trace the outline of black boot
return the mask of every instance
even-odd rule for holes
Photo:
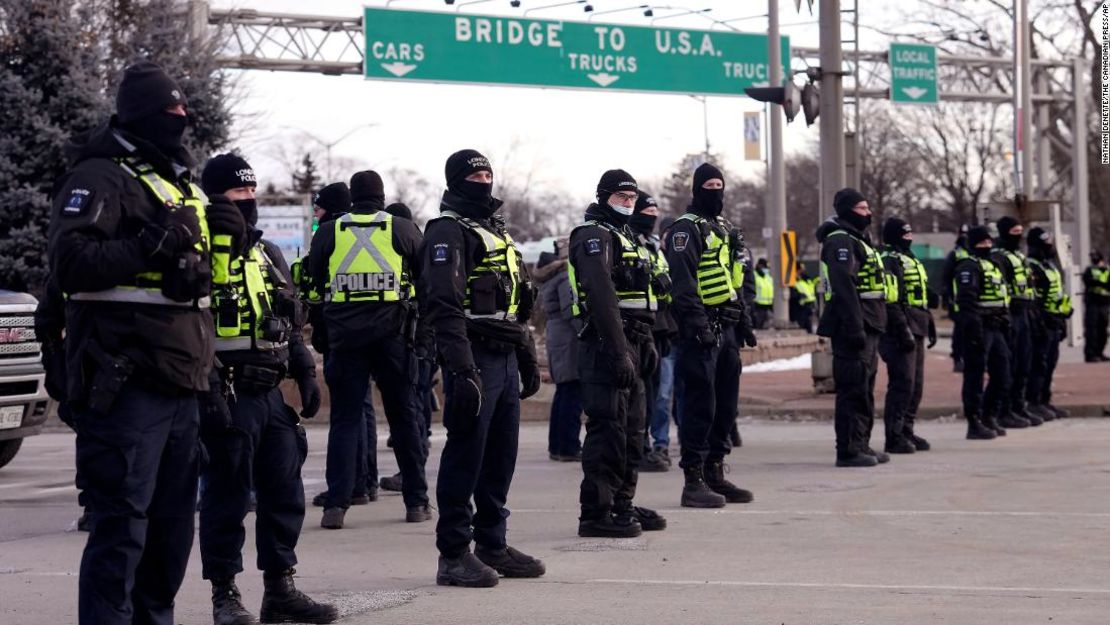
[[[1055,420],[1055,414],[1049,410],[1042,404],[1027,404],[1025,410],[1027,414],[1040,418],[1043,422],[1047,422]]]
[[[264,593],[260,613],[260,623],[302,623],[323,624],[332,623],[339,618],[338,610],[333,606],[316,602],[295,587],[293,576],[296,570],[288,569],[275,574],[264,574]]]
[[[837,454],[836,467],[873,467],[878,465],[877,459],[873,456],[863,453],[851,453]]]
[[[978,416],[974,415],[967,415],[966,417],[968,424],[967,440],[988,440],[996,438],[995,431],[989,428],[981,422]]]
[[[887,463],[891,460],[888,454],[884,452],[879,452],[867,446],[863,451],[864,454],[874,457],[877,463],[878,464],[882,464]]]
[[[606,512],[598,516],[580,519],[578,534],[581,537],[606,538],[631,538],[639,536],[643,530],[638,521],[630,514],[619,516]]]
[[[1055,419],[1062,419],[1070,417],[1070,411],[1056,406],[1047,401],[1044,405],[1046,412],[1050,412]]]
[[[451,586],[485,588],[497,586],[499,579],[498,572],[478,559],[475,555],[468,551],[457,558],[448,558],[440,554],[436,582],[440,586]]]
[[[654,510],[647,508],[637,506],[633,506],[631,510],[631,514],[634,519],[638,521],[644,531],[660,531],[666,529],[667,525],[666,519],[660,515]]]
[[[705,508],[720,508],[725,506],[726,498],[710,489],[704,480],[703,468],[700,464],[684,468],[685,482],[681,497],[681,503],[682,507]]]
[[[884,451],[891,454],[911,454],[917,451],[916,446],[908,439],[900,435],[888,435],[884,447]]]
[[[1009,412],[1006,412],[997,419],[997,424],[1008,429],[1018,429],[1030,427],[1031,423]],[[992,421],[993,426],[994,421]]]
[[[241,595],[234,582],[234,577],[212,581],[213,625],[257,625],[259,621],[242,605]]]
[[[393,475],[380,478],[379,485],[382,490],[396,492],[402,492],[402,477],[399,472]]]
[[[1044,424],[1044,420],[1035,415],[1028,413],[1022,406],[1011,411],[1014,416],[1029,422],[1031,426],[1036,427]]]
[[[753,499],[752,493],[733,484],[724,478],[724,465],[722,459],[711,459],[706,462],[704,473],[704,479],[706,484],[712,491],[725,497],[727,503],[750,503]]]
[[[998,437],[1002,437],[1007,435],[1006,429],[1004,427],[993,415],[983,415],[980,419],[980,421],[985,428],[991,430]]]
[[[543,562],[512,547],[507,546],[501,549],[488,549],[478,544],[475,549],[475,555],[480,561],[507,578],[537,578],[543,576],[546,570]]]

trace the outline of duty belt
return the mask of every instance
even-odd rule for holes
[[[885,291],[868,291],[866,292],[859,293],[859,299],[866,300],[885,299],[886,297]]]

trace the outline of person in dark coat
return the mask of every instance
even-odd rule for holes
[[[545,340],[550,374],[556,387],[551,409],[549,427],[549,457],[555,461],[578,461],[581,457],[581,443],[580,439],[582,407],[577,369],[578,350],[576,337],[577,332],[572,311],[573,293],[568,279],[567,264],[568,238],[561,238],[556,241],[554,258],[540,258],[549,262],[537,266],[534,278],[540,286],[540,301],[546,316]]]

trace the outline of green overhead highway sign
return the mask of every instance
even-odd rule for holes
[[[939,93],[937,83],[937,55],[935,46],[924,44],[911,44],[891,43],[889,53],[889,61],[891,73],[891,101],[896,103],[937,104],[939,100]]]
[[[768,83],[767,36],[760,34],[515,18],[458,13],[405,11],[366,7],[364,11],[365,50],[364,77],[372,79],[466,83],[741,96],[744,88]],[[782,59],[790,59],[788,37],[781,37]]]

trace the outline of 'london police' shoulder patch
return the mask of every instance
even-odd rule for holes
[[[850,258],[850,250],[846,248],[842,248],[837,250],[837,260],[840,262],[847,262]]]
[[[449,259],[449,247],[447,243],[438,243],[433,245],[431,262],[438,265],[447,264]]]
[[[70,195],[62,212],[64,216],[79,216],[85,213],[91,197],[91,193],[88,189],[80,188],[75,188],[71,190]]]
[[[965,270],[960,273],[960,283],[965,284],[970,284],[971,280],[971,272]]]
[[[673,249],[675,251],[684,251],[686,248],[689,241],[689,233],[685,232],[675,232],[672,237]]]
[[[601,238],[589,238],[585,243],[585,250],[587,255],[598,255],[602,253]]]

